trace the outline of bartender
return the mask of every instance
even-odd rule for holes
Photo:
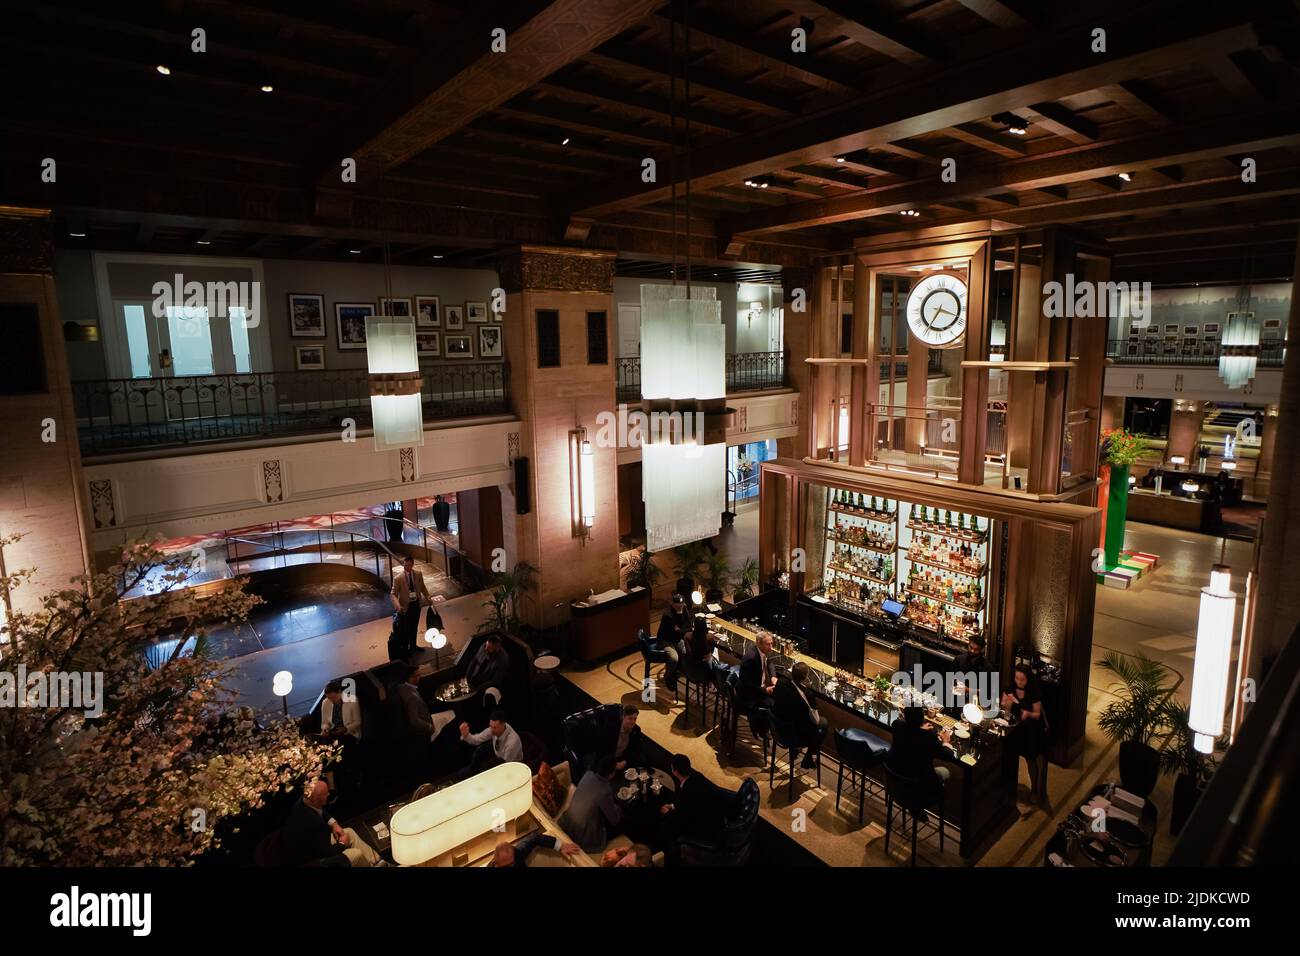
[[[667,657],[664,678],[669,689],[676,693],[677,677],[680,658],[686,651],[686,641],[693,631],[694,615],[687,607],[685,597],[680,593],[675,593],[672,598],[669,610],[661,618],[655,644],[656,649],[663,651]]]
[[[986,708],[999,698],[992,666],[984,655],[985,641],[982,635],[974,634],[967,639],[967,650],[955,656],[953,667],[957,679],[953,688],[955,708],[959,709],[969,702],[975,702]],[[975,685],[971,686],[967,679],[974,677]]]

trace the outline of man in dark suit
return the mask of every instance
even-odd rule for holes
[[[722,794],[714,784],[692,768],[689,758],[681,753],[671,757],[670,770],[676,782],[676,790],[672,800],[661,808],[664,818],[660,833],[661,841],[667,849],[666,860],[673,865],[679,861],[678,838],[687,837],[711,843],[720,838],[725,822],[725,805]]]
[[[496,846],[491,867],[525,867],[529,856],[535,850],[542,847],[550,848],[569,856],[579,853],[582,849],[575,844],[566,842],[537,829],[512,843],[504,841]]]
[[[1000,698],[999,688],[992,681],[992,667],[984,654],[985,642],[983,636],[973,635],[968,638],[967,650],[955,656],[953,667],[956,683],[954,689],[954,706],[959,708],[974,700],[985,708],[995,704]]]
[[[502,645],[500,636],[496,634],[489,634],[471,660],[467,668],[466,676],[471,692],[476,693],[495,686],[501,692],[508,678],[510,666],[509,655]]]
[[[904,708],[902,717],[894,721],[891,727],[893,738],[886,764],[894,773],[924,781],[932,779],[936,791],[941,791],[949,776],[948,767],[934,767],[934,762],[950,739],[950,733],[946,730],[936,734],[933,726],[924,720],[924,708],[912,706]]]
[[[773,649],[773,637],[769,634],[760,632],[754,644],[747,649],[741,661],[739,672],[739,692],[742,705],[752,708],[771,708],[773,704],[773,696],[777,683],[777,678],[770,663]]]
[[[328,799],[328,786],[324,780],[316,780],[308,788],[306,794],[294,804],[282,829],[280,839],[285,855],[297,865],[319,863],[325,865],[337,864],[335,857],[342,856],[350,866],[372,866],[380,863],[381,856],[350,828],[344,829],[331,817],[327,817],[324,812]]]
[[[395,688],[398,708],[410,739],[415,760],[423,764],[433,762],[436,756],[435,750],[432,746],[443,730],[455,723],[455,713],[449,709],[433,715],[418,689],[419,677],[419,667],[408,667],[406,680]]]
[[[828,728],[828,721],[814,707],[804,687],[808,674],[808,665],[799,660],[793,667],[789,677],[779,679],[773,693],[773,714],[776,720],[793,731],[800,744],[807,748],[802,764],[805,769],[816,765]]]
[[[644,765],[644,757],[642,732],[637,723],[639,712],[635,705],[628,704],[623,707],[622,717],[616,729],[612,728],[606,732],[606,737],[600,743],[596,756],[613,755],[616,769],[621,771],[630,766],[639,767]]]

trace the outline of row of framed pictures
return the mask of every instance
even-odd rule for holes
[[[436,331],[424,331],[417,328],[416,335],[417,353],[420,358],[444,358],[449,360],[500,359],[504,357],[502,329],[499,325],[487,325],[477,328],[477,335],[444,333]],[[325,368],[325,344],[300,345],[295,348],[296,368],[300,370],[316,370]],[[365,348],[364,316],[361,320],[361,348]],[[475,348],[475,338],[477,338],[477,356]]]
[[[1199,326],[1195,325],[1181,326],[1177,324],[1164,324],[1163,331],[1159,325],[1152,324],[1147,326],[1144,329],[1130,326],[1128,334],[1130,339],[1138,338],[1144,331],[1146,337],[1150,338],[1165,335],[1177,335],[1181,332],[1182,336],[1194,336],[1201,335],[1209,337],[1217,337],[1221,331],[1221,323],[1206,323]],[[1261,324],[1261,328],[1265,331],[1280,329],[1281,321],[1277,319],[1264,319]]]
[[[464,331],[467,323],[484,325],[492,319],[499,323],[502,316],[490,314],[486,302],[472,301],[443,307],[438,296],[380,297],[378,313],[374,303],[360,302],[336,302],[334,306],[339,350],[365,349],[365,317],[376,315],[415,317],[417,330],[444,330],[450,332]],[[324,295],[288,293],[288,308],[291,336],[297,338],[325,338],[326,332]]]

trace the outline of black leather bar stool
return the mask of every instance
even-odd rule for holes
[[[793,790],[796,774],[796,761],[801,751],[807,749],[800,736],[790,727],[779,720],[772,713],[771,718],[772,736],[771,761],[769,767],[769,787],[773,786],[777,757],[779,749],[784,749],[788,752],[789,774],[789,798],[793,799]],[[820,779],[821,763],[819,751],[816,758],[816,772],[817,786],[821,785]]]
[[[937,804],[939,851],[943,851],[945,826],[944,807],[944,788],[937,779],[925,780],[896,773],[884,762],[886,781],[886,822],[885,851],[888,855],[895,803],[903,812],[903,826],[906,833],[907,817],[911,817],[911,853],[910,864],[915,866],[918,829],[918,823],[921,818],[928,819],[932,804]]]
[[[702,712],[703,724],[706,728],[714,726],[709,721],[709,697],[713,696],[715,703],[714,723],[716,722],[719,701],[718,688],[714,678],[714,672],[708,660],[697,660],[685,656],[680,662],[679,676],[685,681],[684,693],[685,713],[688,723],[693,688]]]
[[[874,783],[878,792],[883,793],[883,787],[870,776],[870,772],[882,766],[889,753],[889,744],[884,740],[862,729],[848,727],[835,730],[836,748],[839,760],[836,795],[836,807],[838,811],[845,772],[849,774],[851,787],[856,786],[859,794],[858,823],[862,824],[865,798],[868,785]]]

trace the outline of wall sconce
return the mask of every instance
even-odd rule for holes
[[[594,524],[595,515],[594,468],[594,450],[584,427],[569,431],[572,533],[574,537],[586,537]]]
[[[751,327],[755,318],[763,313],[765,307],[763,303],[759,301],[754,301],[750,303],[750,308],[747,317],[747,327]]]
[[[463,865],[490,852],[498,840],[512,838],[513,834],[498,829],[529,811],[532,806],[531,772],[525,763],[510,762],[500,764],[474,776],[402,807],[392,815],[391,826],[393,859],[400,865]]]
[[[370,316],[366,318],[367,353],[375,451],[382,451],[425,444],[422,417],[422,376],[419,370],[413,317]]]
[[[1225,565],[1216,565],[1212,568],[1210,585],[1201,589],[1201,594],[1188,726],[1194,733],[1193,746],[1196,751],[1207,754],[1213,753],[1215,739],[1223,734],[1226,695],[1228,684],[1236,600],[1236,594],[1231,588],[1231,569]]]

